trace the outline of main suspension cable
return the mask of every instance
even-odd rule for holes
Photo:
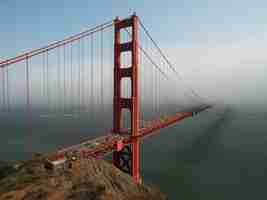
[[[141,51],[142,51],[145,56],[151,63],[156,69],[157,67],[157,71],[158,69],[162,75],[167,79],[169,78],[167,74],[161,70],[159,65],[156,64],[150,56],[139,43],[138,46]],[[131,34],[126,28],[125,30],[127,33],[128,34],[131,36]]]
[[[187,85],[184,81],[181,75],[180,74],[171,63],[167,57],[163,52],[157,43],[152,37],[147,29],[141,21],[139,18],[139,23],[144,31],[145,33],[154,45],[163,58],[166,62],[171,70],[176,74],[178,79],[182,82],[183,82],[184,86],[197,98],[200,99],[201,103],[203,101],[202,97],[195,92],[194,89]]]
[[[61,46],[71,43],[80,39],[88,36],[100,31],[102,29],[106,29],[114,25],[114,21],[112,20],[109,21],[94,27],[90,29],[71,36],[59,41],[57,41],[45,46],[22,54],[17,56],[0,62],[0,68],[5,67],[12,64],[19,62],[26,59],[26,58],[30,58],[37,55],[41,54]]]

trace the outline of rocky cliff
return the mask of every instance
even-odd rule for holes
[[[148,199],[155,200],[163,200],[167,199],[163,194],[156,189],[140,184],[136,184],[132,181],[131,177],[117,169],[111,164],[103,160],[97,160],[91,157],[90,159],[75,161],[71,167],[54,170],[46,170],[41,159],[36,159],[22,163],[20,166],[15,166],[16,170],[10,170],[9,176],[4,173],[0,181],[0,199],[3,200],[140,200]],[[7,171],[8,167],[1,168]]]

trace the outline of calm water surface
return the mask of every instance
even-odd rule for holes
[[[154,185],[169,196],[170,200],[183,199],[201,199],[205,200],[210,199],[215,200],[225,199],[230,200],[243,199],[267,199],[267,192],[266,188],[267,182],[267,110],[257,110],[250,108],[230,106],[223,108],[213,108],[183,122],[169,128],[162,130],[160,134],[144,141],[142,147],[142,173],[144,182]],[[62,145],[74,144],[85,138],[95,137],[92,133],[101,133],[108,129],[112,125],[105,118],[112,118],[108,115],[103,116],[102,120],[94,120],[89,118],[88,114],[81,114],[74,116],[66,116],[63,118],[55,116],[49,118],[45,115],[33,116],[31,123],[35,125],[30,129],[26,127],[27,121],[24,115],[13,114],[13,116],[1,115],[1,131],[0,152],[1,160],[15,160],[28,158],[34,152],[45,152],[50,151]],[[88,131],[87,127],[93,124],[98,124],[101,128]]]
[[[222,109],[216,108],[205,112],[180,124],[164,130],[152,139],[145,141],[145,145],[143,145],[143,174],[145,181],[157,185],[164,192],[168,195],[171,200],[180,199],[217,199],[215,200],[224,199],[230,200],[243,199],[267,199],[267,192],[266,188],[267,182],[267,109],[262,111],[241,107],[230,107]]]

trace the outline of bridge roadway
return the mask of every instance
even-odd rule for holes
[[[103,136],[98,137],[94,139],[85,141],[79,144],[63,148],[47,156],[50,161],[56,161],[70,156],[74,156],[79,158],[83,158],[92,157],[101,158],[115,151],[119,151],[122,147],[131,143],[131,136],[129,130],[125,129],[122,133],[113,133],[111,132]],[[179,112],[174,115],[161,117],[160,119],[155,120],[144,123],[144,126],[140,130],[140,136],[138,137],[144,138],[149,137],[157,133],[159,129],[164,128],[184,119],[192,116],[198,112]],[[198,111],[199,112],[208,108],[206,107]]]

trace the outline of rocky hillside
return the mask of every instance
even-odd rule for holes
[[[123,173],[112,165],[103,160],[97,160],[92,158],[85,160],[75,161],[71,168],[62,169],[47,171],[44,167],[41,159],[32,160],[24,163],[15,170],[10,170],[10,174],[6,177],[5,172],[0,180],[0,200],[140,200],[161,200],[168,199],[156,189],[153,189],[144,185],[138,185],[133,182],[130,176]],[[1,167],[6,170],[9,168],[6,168]]]

